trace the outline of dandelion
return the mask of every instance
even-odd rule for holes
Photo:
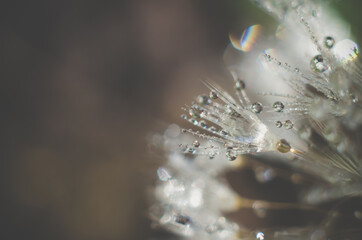
[[[225,52],[238,52],[241,58],[228,64],[234,88],[232,94],[210,81],[204,83],[210,93],[200,95],[189,105],[184,106],[182,118],[195,127],[181,130],[175,125],[171,125],[162,137],[161,144],[168,160],[157,172],[160,181],[155,189],[155,203],[150,211],[153,220],[172,232],[189,239],[340,239],[344,238],[359,239],[362,227],[361,199],[362,191],[362,162],[361,139],[362,111],[360,102],[362,91],[362,69],[358,57],[359,52],[358,45],[350,39],[347,25],[332,14],[327,5],[306,0],[263,0],[254,2],[277,18],[280,22],[273,40],[263,41],[261,25],[254,25],[245,30],[241,37],[230,36],[231,46]],[[296,185],[309,180],[312,184],[303,187],[303,194],[294,202],[273,202],[247,198],[236,192],[224,178],[226,173],[244,167],[253,169],[257,180],[263,184],[277,178],[284,178]],[[318,214],[319,220],[299,227],[259,228],[251,229],[245,225],[228,218],[229,213],[236,212],[242,209],[252,209],[257,217],[264,218],[270,210],[295,209]],[[343,210],[341,204],[355,199],[359,204],[353,205],[352,213]],[[352,224],[345,228],[337,226],[342,220]],[[287,172],[281,165],[289,167]]]

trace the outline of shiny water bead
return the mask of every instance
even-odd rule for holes
[[[196,151],[194,148],[190,147],[186,147],[184,151],[186,153],[194,154]]]
[[[254,103],[252,104],[251,109],[254,113],[259,113],[261,112],[263,108],[261,103],[255,102],[257,103]]]
[[[158,176],[161,181],[167,181],[171,179],[172,177],[169,173],[165,168],[160,167],[159,169],[158,167],[157,174]]]
[[[285,139],[281,139],[281,140],[277,142],[276,147],[277,150],[282,153],[286,153],[290,151],[291,147],[289,143],[289,141],[288,143]]]
[[[287,129],[292,129],[294,125],[292,121],[290,120],[286,120],[284,123],[284,127]]]
[[[193,143],[193,146],[197,148],[200,146],[200,142],[197,140],[196,139]]]
[[[216,154],[216,152],[215,151],[212,151],[208,152],[209,159],[211,159],[215,158]]]
[[[209,126],[209,131],[213,132],[214,133],[215,133],[217,129],[213,126],[211,126],[210,128]]]
[[[189,111],[189,115],[194,118],[200,118],[200,115],[202,111],[200,109],[196,108],[190,108]]]
[[[258,232],[256,235],[256,240],[264,240],[264,233],[262,232]]]
[[[313,57],[310,63],[311,69],[315,72],[322,73],[329,69],[327,65],[326,65],[322,56],[323,55],[315,55],[317,56]]]
[[[273,105],[274,111],[279,112],[281,112],[284,108],[284,104],[282,102],[278,101],[276,101]]]
[[[198,121],[196,119],[192,119],[191,121],[194,125],[198,125]]]
[[[221,129],[219,133],[224,136],[228,136],[228,132],[226,130],[222,129],[222,131]]]
[[[182,114],[181,117],[182,119],[186,120],[187,119],[187,115],[186,114]]]
[[[199,123],[200,126],[205,129],[206,127],[207,129],[207,125],[205,121],[203,120],[202,119]]]
[[[190,217],[189,216],[177,215],[175,218],[175,222],[178,224],[185,225],[183,226],[191,225],[192,223],[192,221]]]
[[[237,79],[237,81],[235,83],[235,88],[236,90],[240,90],[245,89],[245,82],[243,80],[239,79]]]
[[[197,102],[200,104],[205,105],[209,105],[210,103],[210,99],[205,95],[201,95],[197,97]]]
[[[229,161],[233,161],[236,160],[237,156],[233,151],[230,150],[226,152],[226,155]]]
[[[236,111],[229,105],[225,105],[225,113],[226,113],[231,116],[235,115],[236,113]]]
[[[276,121],[275,124],[275,125],[277,128],[281,128],[283,125],[284,124],[280,121]]]
[[[329,48],[329,49],[333,47],[335,43],[335,42],[334,38],[333,38],[329,36],[327,36],[326,38],[325,36],[324,43],[325,47]]]
[[[212,99],[217,99],[218,97],[218,95],[216,91],[212,90],[209,94],[209,97]]]

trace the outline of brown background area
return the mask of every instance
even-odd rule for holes
[[[149,132],[165,128],[169,122],[179,121],[180,107],[198,93],[203,87],[199,80],[206,77],[223,76],[222,55],[228,43],[229,30],[244,28],[249,25],[269,21],[269,17],[242,0],[159,0],[109,1],[83,0],[65,1],[45,0],[1,2],[0,13],[1,137],[1,163],[0,168],[2,205],[0,229],[0,239],[151,239],[164,234],[150,229],[150,222],[147,217],[147,205],[146,192],[158,163],[147,153],[146,138]],[[356,1],[338,2],[349,21],[358,24]],[[360,26],[355,24],[352,29],[359,33]]]

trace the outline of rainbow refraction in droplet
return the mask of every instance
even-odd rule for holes
[[[349,39],[345,39],[336,43],[334,47],[333,52],[338,59],[345,63],[352,61],[358,57],[359,51],[358,45],[356,43]]]
[[[247,52],[251,50],[258,38],[261,32],[261,25],[252,25],[245,29],[240,39],[238,38],[237,38],[231,34],[228,35],[233,46],[233,47],[241,51]]]

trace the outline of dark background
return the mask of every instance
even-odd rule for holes
[[[271,18],[244,0],[145,0],[123,1],[75,0],[71,1],[49,0],[23,1],[2,2],[0,6],[0,53],[1,161],[0,166],[2,206],[0,228],[0,239],[148,239],[163,235],[160,231],[151,230],[147,214],[147,190],[151,184],[156,166],[161,163],[147,152],[147,136],[150,132],[164,129],[170,122],[179,122],[180,107],[203,89],[200,80],[209,77],[221,78],[225,73],[222,63],[223,51],[229,42],[228,33],[236,29],[241,30],[250,25],[260,23],[264,25],[275,26]],[[359,15],[361,4],[358,0],[344,0],[335,3],[347,20],[352,23],[352,30],[357,37],[362,35]]]

